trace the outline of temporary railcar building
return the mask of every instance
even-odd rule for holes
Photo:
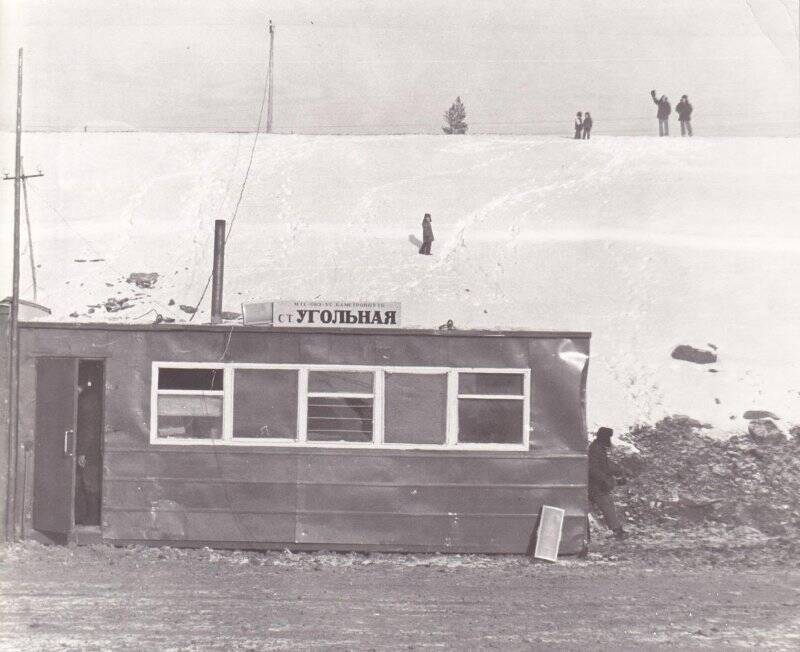
[[[108,543],[215,547],[521,553],[528,549],[543,503],[566,509],[560,553],[578,553],[584,545],[587,524],[585,390],[590,334],[573,332],[381,330],[237,326],[141,325],[21,322],[20,331],[19,453],[16,470],[16,528],[23,536],[63,542],[91,528]],[[100,499],[94,509],[86,496],[87,468],[98,469]],[[82,404],[88,387],[96,399]]]

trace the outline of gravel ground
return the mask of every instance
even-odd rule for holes
[[[675,540],[633,538],[621,544],[600,536],[593,541],[588,559],[567,558],[554,565],[514,556],[377,555],[273,552],[265,553],[159,548],[49,547],[28,543],[1,550],[2,594],[0,648],[19,650],[86,649],[220,650],[225,649],[553,649],[754,648],[792,650],[800,648],[800,569],[797,552],[790,542],[773,541],[737,546],[734,538],[707,544],[700,537]]]

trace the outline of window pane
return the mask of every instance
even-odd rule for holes
[[[459,372],[459,394],[481,394],[492,395],[496,394],[507,395],[523,395],[523,376],[520,374],[472,373],[467,373]]]
[[[160,368],[158,372],[158,389],[165,389],[219,391],[223,390],[223,369],[191,369],[169,368]]]
[[[297,382],[298,372],[294,370],[249,370],[237,369],[234,375],[234,409],[233,438],[296,438],[297,428]]]
[[[373,393],[373,372],[320,371],[309,371],[308,391],[312,393],[319,392]]]
[[[385,424],[384,441],[388,443],[445,444],[447,381],[446,375],[387,373],[385,377]]]
[[[222,434],[222,398],[215,396],[193,396],[189,395],[171,396],[160,395],[158,399],[158,438],[186,438],[219,439]]]
[[[519,400],[485,399],[459,399],[459,429],[458,442],[463,443],[490,443],[519,444],[523,442],[523,401]]]
[[[326,441],[371,442],[372,436],[373,398],[308,397],[307,441]]]

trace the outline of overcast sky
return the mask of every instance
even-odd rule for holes
[[[0,130],[13,130],[17,47],[25,48],[24,126],[31,130],[82,130],[253,131],[257,122],[268,53],[267,20],[276,23],[274,125],[277,132],[324,133],[438,133],[443,112],[458,94],[465,100],[470,133],[558,133],[566,130],[576,110],[593,110],[596,133],[652,133],[655,120],[648,93],[653,88],[675,99],[688,92],[696,106],[696,121],[725,133],[798,133],[798,0],[518,0],[498,1],[404,0],[400,1],[310,0],[0,0],[0,98]]]

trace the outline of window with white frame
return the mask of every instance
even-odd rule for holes
[[[297,431],[298,378],[299,372],[295,369],[236,369],[233,373],[232,439],[295,440]]]
[[[201,369],[161,367],[155,379],[157,412],[157,437],[165,439],[175,438],[184,439],[220,439],[223,434],[223,417],[224,373],[222,368],[205,368]]]
[[[458,442],[463,443],[486,444],[523,444],[524,405],[525,393],[523,375],[508,373],[489,373],[459,372],[458,377]]]
[[[151,442],[156,443],[199,443],[306,446],[338,446],[441,449],[456,448],[527,449],[529,444],[530,369],[506,369],[232,363],[179,363],[155,362],[153,368]]]
[[[338,370],[312,370],[308,371],[307,393],[306,440],[312,442],[347,442],[368,443],[374,441],[374,372],[354,372]]]

